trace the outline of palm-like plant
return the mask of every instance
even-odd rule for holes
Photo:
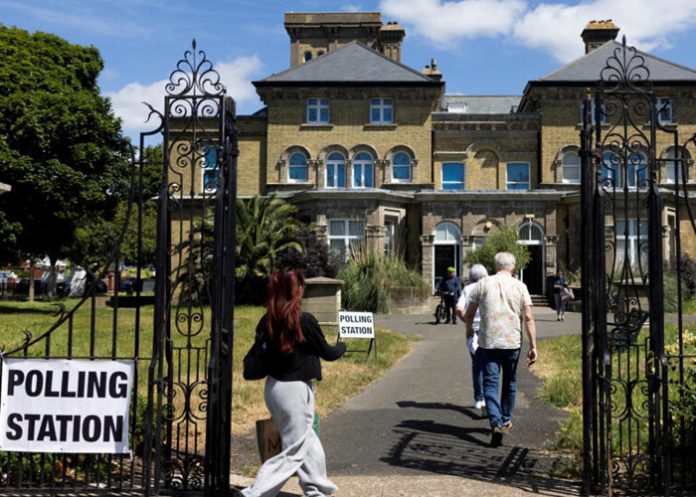
[[[250,199],[238,199],[236,217],[237,222],[236,267],[236,278],[243,280],[266,277],[276,268],[276,262],[280,254],[291,248],[302,253],[304,249],[298,238],[302,230],[302,225],[295,216],[297,208],[285,201],[274,196],[268,197],[254,197]]]

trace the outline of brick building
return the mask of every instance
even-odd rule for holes
[[[238,194],[244,196],[275,194],[298,206],[300,219],[315,226],[317,235],[345,258],[355,244],[372,251],[398,254],[422,270],[423,275],[434,283],[451,264],[462,270],[461,258],[503,223],[519,228],[520,242],[528,245],[533,259],[522,275],[532,293],[545,293],[547,277],[559,269],[575,269],[579,264],[579,160],[580,102],[587,88],[595,84],[614,47],[618,28],[611,22],[589,23],[582,34],[587,54],[548,75],[529,82],[520,96],[472,96],[448,94],[435,60],[421,72],[401,64],[401,44],[406,32],[396,23],[383,23],[379,13],[288,13],[284,23],[290,38],[290,69],[253,83],[266,107],[253,115],[238,117],[239,141]],[[665,111],[659,115],[666,126],[678,126],[682,137],[696,133],[696,71],[642,53]],[[673,259],[674,197],[668,198],[663,221],[665,257]],[[659,159],[674,153],[666,134],[657,136]],[[659,178],[666,192],[674,191],[674,173],[665,169]],[[694,239],[686,239],[686,249],[696,251]],[[690,184],[695,180],[692,166],[687,171]],[[693,158],[696,150],[687,149],[684,154]]]

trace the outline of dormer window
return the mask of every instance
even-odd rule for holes
[[[328,99],[318,98],[311,98],[307,100],[306,119],[306,124],[329,124],[329,103]]]
[[[370,124],[393,124],[393,102],[391,98],[377,98],[371,99],[370,112]]]

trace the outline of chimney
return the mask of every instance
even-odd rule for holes
[[[401,47],[405,34],[405,30],[396,22],[390,21],[379,29],[379,48],[382,53],[396,62],[401,62]]]
[[[422,72],[422,74],[426,76],[435,81],[440,81],[442,78],[442,74],[437,68],[437,60],[433,58],[431,61],[430,65],[426,65]]]
[[[610,19],[607,20],[595,21],[594,20],[589,22],[581,34],[581,36],[585,44],[585,54],[589,53],[609,41],[616,39],[619,29]]]

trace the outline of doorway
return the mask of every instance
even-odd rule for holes
[[[518,243],[527,246],[530,256],[530,260],[526,267],[521,270],[520,279],[526,284],[530,294],[535,295],[544,295],[546,283],[544,269],[545,252],[544,239],[544,233],[542,227],[536,223],[529,221],[524,223],[520,226],[519,233]]]
[[[447,275],[447,268],[451,266],[455,267],[456,275],[460,277],[461,269],[460,229],[454,223],[448,222],[443,222],[437,226],[435,234],[434,247],[433,288],[437,288],[439,281]]]

